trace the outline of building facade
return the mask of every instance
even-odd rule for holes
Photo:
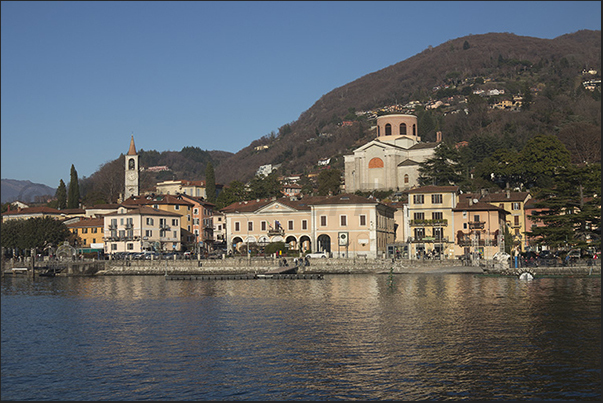
[[[160,210],[147,206],[121,205],[116,212],[107,214],[103,217],[104,249],[105,254],[112,254],[120,252],[142,252],[147,251],[170,252],[181,251],[180,214]]]
[[[453,258],[455,253],[454,244],[454,219],[453,210],[456,206],[459,188],[455,186],[424,186],[408,191],[408,222],[407,241],[409,245],[409,251],[411,258],[421,258],[425,256],[437,256],[443,258]]]
[[[355,150],[352,155],[344,155],[345,185],[346,192],[351,193],[358,191],[387,190],[407,190],[418,186],[418,169],[420,163],[432,157],[436,148],[441,140],[441,133],[438,132],[438,138],[436,142],[423,143],[418,135],[417,117],[413,115],[400,114],[382,115],[377,118],[377,137],[373,140]]]
[[[234,203],[221,210],[225,217],[227,250],[243,253],[252,248],[259,249],[273,242],[285,242],[290,250],[296,250],[301,253],[310,252],[325,252],[334,257],[352,257],[361,256],[371,258],[381,257],[385,255],[388,244],[394,241],[394,215],[395,209],[377,201],[352,194],[306,197],[299,200],[284,198],[260,199],[253,201]]]

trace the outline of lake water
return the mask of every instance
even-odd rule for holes
[[[324,279],[192,280],[170,281],[161,276],[64,277],[30,279],[2,278],[1,307],[1,400],[475,400],[601,400],[601,278],[542,278],[526,282],[513,277],[490,277],[468,274],[325,275]]]

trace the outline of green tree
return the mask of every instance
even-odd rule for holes
[[[445,186],[458,184],[463,178],[462,173],[461,156],[458,150],[449,146],[448,144],[443,142],[435,149],[434,156],[419,164],[419,176],[418,180],[420,185],[430,185]]]
[[[273,172],[266,176],[262,175],[255,176],[251,181],[249,185],[249,199],[257,199],[273,197],[282,197],[282,186],[278,178],[277,172],[273,170]]]
[[[12,220],[1,223],[1,234],[2,232],[1,243],[2,247],[15,250],[27,250],[34,248],[41,250],[48,245],[58,246],[62,242],[71,238],[72,234],[63,222],[48,217],[42,218],[31,218],[27,220]]]
[[[600,194],[601,164],[593,164],[580,167],[571,166],[560,169],[556,172],[552,186],[538,189],[534,194],[536,211],[530,217],[535,221],[542,224],[527,232],[528,236],[535,237],[537,244],[543,244],[553,247],[575,247],[584,248],[588,246],[600,247],[601,198]]]
[[[61,179],[58,187],[55,194],[56,200],[57,200],[56,204],[56,208],[59,209],[65,209],[67,206],[67,195],[66,186],[63,180]]]
[[[470,43],[469,45],[468,41],[465,41],[463,45],[463,50],[466,50],[470,48]]]
[[[77,172],[73,164],[72,164],[71,168],[69,188],[68,191],[67,208],[72,209],[79,207],[80,197],[79,184]]]
[[[327,169],[329,170],[324,170],[319,174],[317,179],[318,185],[317,191],[318,195],[325,196],[331,194],[335,195],[339,194],[340,190],[341,182],[341,171],[337,169]]]
[[[211,203],[216,203],[216,190],[215,175],[213,166],[211,162],[208,162],[206,166],[205,175],[206,188],[206,192],[207,200]]]
[[[480,163],[476,165],[475,174],[487,181],[492,181],[502,188],[506,188],[519,186],[523,180],[520,153],[514,150],[508,149],[497,149],[491,156],[486,158]]]
[[[553,135],[538,135],[527,142],[520,154],[520,162],[523,169],[522,174],[524,180],[528,188],[536,186],[541,187],[551,187],[550,179],[561,169],[567,168],[570,164],[570,154],[562,143]]]
[[[235,180],[229,183],[218,196],[216,202],[216,207],[218,210],[227,206],[233,203],[248,200],[248,193],[246,189],[245,184],[239,181]]]

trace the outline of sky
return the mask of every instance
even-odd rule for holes
[[[165,1],[64,1],[1,1],[1,179],[27,180],[56,188],[62,179],[68,185],[73,164],[80,179],[90,176],[103,165],[127,153],[133,135],[137,150],[178,151],[187,146],[235,153],[260,138],[292,122],[328,92],[450,40],[470,35],[498,32],[549,39],[584,29],[601,30],[601,1],[365,1],[264,1]]]

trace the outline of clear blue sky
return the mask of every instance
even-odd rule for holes
[[[156,1],[114,2],[1,1],[1,178],[25,180],[57,187],[61,178],[68,185],[72,163],[81,178],[92,175],[101,165],[126,153],[132,133],[138,150],[178,151],[187,146],[236,152],[287,123],[295,121],[323,95],[358,78],[414,56],[431,46],[467,35],[500,32],[550,39],[583,29],[601,30],[601,1],[525,1],[365,2],[361,1],[309,2]]]

